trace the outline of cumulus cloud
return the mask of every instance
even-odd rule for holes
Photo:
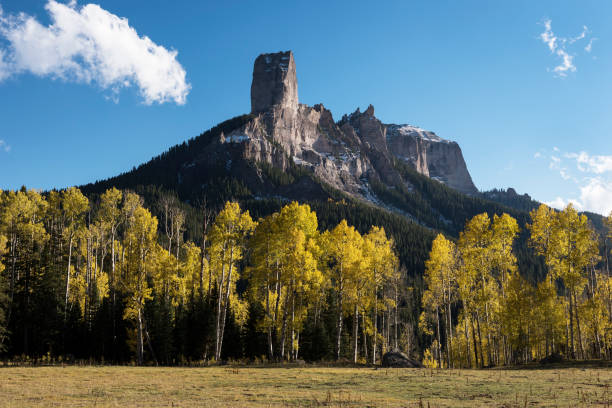
[[[541,155],[549,160],[549,169],[559,173],[561,178],[573,184],[575,191],[570,198],[558,197],[546,204],[552,207],[561,209],[571,203],[579,210],[594,212],[605,215],[609,214],[612,210],[612,155],[592,155],[585,151],[564,153],[555,148],[552,154]]]
[[[38,76],[90,84],[94,83],[116,95],[122,87],[136,86],[146,104],[171,102],[184,105],[191,86],[186,82],[186,72],[177,59],[177,52],[156,44],[146,36],[140,36],[134,28],[130,26],[127,19],[119,17],[94,4],[88,4],[81,7],[73,0],[66,4],[48,0],[45,7],[50,16],[51,24],[47,26],[43,25],[35,18],[26,14],[5,15],[0,8],[0,35],[7,43],[6,48],[0,48],[0,80],[22,73],[31,73]]]
[[[588,211],[598,213],[602,215],[609,215],[612,211],[612,183],[604,180],[599,177],[588,178],[584,184],[579,187],[579,199],[573,198],[565,199],[558,197],[551,201],[544,203],[552,208],[563,209],[570,203],[579,211]]]
[[[583,26],[582,32],[578,36],[567,38],[557,36],[552,29],[552,21],[548,19],[543,22],[544,30],[539,37],[542,42],[548,47],[551,53],[555,55],[559,61],[557,65],[552,70],[558,77],[566,77],[571,72],[575,72],[577,69],[574,63],[575,54],[574,56],[569,49],[573,44],[585,39],[589,36],[589,31],[587,26]],[[589,44],[583,49],[587,52],[591,52],[593,39],[590,39]]]
[[[0,139],[0,151],[9,152],[10,152],[11,148],[11,146],[7,144],[4,140]]]
[[[586,184],[580,187],[580,201],[585,209],[605,215],[609,214],[612,210],[612,182],[605,180],[600,177],[589,178]]]
[[[543,203],[547,205],[547,206],[561,210],[571,203],[578,211],[582,211],[582,205],[578,201],[573,199],[565,200],[564,199],[560,197],[556,197],[554,200]]]

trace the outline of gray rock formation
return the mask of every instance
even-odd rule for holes
[[[397,351],[392,351],[384,354],[382,358],[382,367],[399,368],[420,368],[424,366],[418,361],[409,357],[405,354],[401,352]]]
[[[275,106],[294,110],[297,109],[298,103],[297,83],[295,62],[291,51],[260,55],[256,60],[254,65],[253,78],[251,89],[251,109],[252,113],[259,113],[264,112]]]
[[[477,190],[468,171],[459,145],[455,142],[443,139],[432,132],[408,125],[387,125],[387,142],[388,148],[398,158],[411,164],[416,170],[457,190],[467,194],[475,194]]]
[[[369,187],[369,181],[375,179],[391,187],[404,182],[394,164],[394,157],[408,163],[421,173],[465,193],[473,193],[477,191],[472,181],[457,143],[441,139],[433,133],[407,125],[386,125],[376,118],[371,104],[362,114],[359,109],[335,123],[330,111],[321,105],[309,106],[298,103],[296,71],[292,51],[271,54],[262,54],[255,60],[251,93],[252,113],[256,116],[244,126],[222,137],[221,143],[229,143],[241,145],[244,159],[268,163],[283,170],[293,163],[310,169],[318,177],[332,186],[358,198],[374,202],[378,200]]]

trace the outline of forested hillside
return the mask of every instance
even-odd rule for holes
[[[263,359],[341,359],[378,363],[383,352],[398,348],[433,365],[470,366],[517,363],[559,352],[579,358],[610,355],[605,325],[593,326],[599,317],[608,319],[607,274],[607,228],[602,217],[572,215],[592,242],[572,281],[558,269],[568,255],[557,253],[533,237],[533,201],[498,192],[493,195],[468,196],[422,174],[400,159],[391,161],[400,179],[386,183],[374,176],[367,180],[372,200],[364,200],[333,188],[282,151],[284,167],[245,158],[236,144],[224,142],[225,136],[252,119],[250,114],[229,120],[122,175],[78,188],[42,193],[24,189],[0,194],[0,298],[1,344],[4,356],[168,364],[236,358]],[[533,335],[541,323],[537,315],[525,320],[512,309],[557,313],[554,330]],[[545,222],[560,240],[574,230],[557,227],[561,221],[551,212]]]
[[[233,152],[216,153],[214,141],[246,122],[252,116],[246,115],[227,121],[192,139],[171,149],[137,168],[113,178],[81,187],[85,195],[93,197],[112,187],[133,190],[142,196],[153,213],[160,217],[158,201],[162,195],[175,195],[191,216],[187,220],[186,237],[197,242],[200,238],[198,205],[205,200],[212,208],[217,208],[228,200],[235,200],[257,217],[269,215],[285,203],[295,200],[308,204],[317,211],[324,229],[345,219],[363,233],[372,225],[379,225],[385,228],[397,243],[400,259],[410,275],[423,275],[424,260],[436,230],[457,238],[467,219],[483,212],[494,214],[509,213],[518,220],[523,231],[528,218],[528,211],[517,210],[482,198],[465,195],[419,173],[406,164],[396,159],[394,164],[404,179],[401,184],[387,185],[375,179],[370,181],[378,205],[356,199],[327,185],[307,169],[292,162],[285,171],[266,163],[256,162],[233,156]],[[531,259],[522,263],[526,239],[521,239],[520,262],[525,274],[543,275],[540,263]],[[227,169],[227,160],[232,160],[232,168]]]

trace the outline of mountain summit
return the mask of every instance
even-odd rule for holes
[[[264,112],[274,106],[280,106],[289,109],[297,109],[298,103],[297,83],[295,62],[291,51],[269,54],[262,54],[256,60],[254,65],[252,86],[251,87],[251,107],[252,113],[256,113]]]
[[[463,193],[472,194],[477,192],[457,143],[443,139],[431,132],[409,125],[384,124],[374,115],[374,108],[371,104],[362,114],[359,109],[335,122],[330,111],[320,104],[312,107],[299,103],[295,60],[291,51],[260,55],[255,61],[251,91],[252,119],[242,126],[225,135],[224,143],[241,143],[243,158],[267,163],[284,171],[292,163],[310,169],[315,175],[328,184],[357,198],[377,202],[376,194],[371,190],[370,183],[374,180],[390,186],[404,183],[397,170],[396,161],[408,164],[419,172]]]

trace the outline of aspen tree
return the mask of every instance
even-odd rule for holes
[[[319,249],[317,241],[318,234],[316,214],[307,206],[294,202],[285,206],[278,212],[260,221],[251,240],[252,258],[252,265],[247,271],[252,285],[251,296],[262,303],[265,313],[263,325],[267,333],[268,351],[269,358],[274,358],[273,332],[280,331],[280,357],[284,359],[287,339],[290,340],[291,358],[297,358],[299,346],[299,335],[309,307],[317,302],[325,283],[325,278],[318,266]]]
[[[281,303],[280,295],[283,288],[280,274],[281,250],[283,243],[278,232],[278,213],[275,213],[259,221],[250,242],[251,252],[251,266],[246,270],[250,285],[250,293],[254,302],[259,300],[264,306],[264,316],[262,324],[267,334],[267,348],[268,358],[272,360],[275,356],[274,338],[279,322],[279,310]]]
[[[539,291],[540,296],[544,296],[548,299],[554,297],[556,309],[560,305],[557,301],[556,287],[557,273],[552,268],[555,252],[554,248],[551,244],[553,239],[556,217],[555,211],[546,205],[541,205],[530,212],[531,223],[526,225],[530,231],[529,244],[535,250],[536,254],[543,256],[546,264],[549,269],[546,278],[547,284],[540,284]],[[554,335],[554,323],[552,319],[551,309],[549,308],[547,313],[541,314],[540,319],[543,321],[546,331],[545,341],[546,345],[546,355],[549,355],[549,349],[554,351],[555,344],[560,345]]]
[[[98,222],[106,229],[107,239],[109,239],[110,251],[110,272],[108,275],[108,282],[111,307],[113,350],[116,348],[116,320],[117,298],[117,284],[119,280],[116,270],[119,243],[118,230],[123,220],[120,206],[124,196],[123,192],[113,187],[107,190],[101,195],[100,206],[96,217]],[[103,263],[100,268],[103,270]]]
[[[166,307],[177,306],[180,299],[183,293],[181,280],[176,270],[177,260],[173,255],[168,253],[162,246],[156,245],[151,255],[152,279],[154,292]]]
[[[281,254],[282,258],[281,263],[288,288],[286,292],[285,303],[283,314],[283,326],[287,325],[286,321],[290,312],[289,324],[291,332],[290,340],[291,348],[291,357],[296,359],[299,348],[299,335],[305,319],[309,304],[316,296],[320,296],[324,283],[324,277],[319,268],[317,260],[319,253],[319,248],[317,243],[318,235],[318,224],[316,215],[308,205],[301,205],[296,202],[292,202],[281,209],[278,217],[280,240],[284,243]],[[285,337],[284,329],[280,336]],[[281,348],[285,342],[281,340]],[[282,351],[280,357],[285,357]]]
[[[499,350],[501,345],[502,351],[502,356],[506,362],[510,357],[510,352],[507,337],[502,331],[501,321],[497,316],[499,313],[506,296],[506,288],[509,282],[510,278],[518,273],[517,260],[513,250],[514,242],[519,231],[517,221],[512,217],[505,213],[500,216],[494,215],[491,227],[491,253],[492,271],[493,277],[496,282],[496,289],[494,299],[492,312],[494,319],[494,324],[496,331],[494,338],[494,354],[495,364],[500,365],[500,354]],[[519,277],[515,277],[518,281],[517,285],[528,285]],[[503,344],[498,344],[501,336]]]
[[[446,348],[447,358],[447,367],[451,367],[452,363],[452,328],[451,305],[455,300],[457,289],[457,255],[454,243],[446,239],[442,234],[438,234],[432,244],[432,248],[428,259],[425,263],[426,267],[424,279],[427,288],[423,296],[423,308],[435,311],[437,322],[437,327],[438,347],[441,343],[439,318],[441,309],[446,318],[445,325]],[[438,357],[442,353],[438,350]]]
[[[217,216],[211,228],[210,237],[210,250],[211,266],[216,276],[217,300],[215,360],[220,361],[227,311],[230,304],[239,321],[244,321],[246,317],[246,307],[238,297],[235,286],[240,274],[237,268],[238,264],[243,257],[247,239],[255,227],[255,223],[251,218],[248,211],[242,213],[238,203],[227,202],[225,206]]]
[[[207,256],[207,248],[208,230],[214,218],[214,213],[211,207],[209,207],[205,196],[200,204],[201,208],[202,222],[202,230],[200,250],[200,281],[199,285],[200,293],[199,293],[201,302],[204,299],[205,287],[207,296],[210,302],[212,285],[212,275]],[[205,284],[205,277],[208,273],[208,280]]]
[[[122,264],[123,279],[122,283],[123,289],[127,296],[127,302],[124,317],[129,320],[135,320],[137,325],[137,362],[140,366],[143,362],[145,326],[144,313],[145,302],[152,299],[152,289],[149,285],[149,278],[153,272],[151,262],[157,248],[157,219],[145,208],[138,206],[134,210],[130,219],[129,226],[125,234],[123,245],[126,253],[125,260]]]
[[[373,226],[370,230],[363,238],[363,253],[366,264],[362,266],[366,269],[363,273],[368,277],[366,288],[360,296],[363,300],[363,304],[371,309],[372,315],[372,364],[376,364],[377,355],[378,333],[378,314],[385,302],[379,301],[379,295],[384,296],[383,287],[390,282],[394,282],[398,268],[399,262],[393,248],[393,241],[387,238],[384,228]],[[364,325],[368,322],[364,318]]]
[[[110,283],[110,288],[113,299],[112,298],[113,309],[115,306],[115,294],[116,290],[115,286],[116,274],[116,247],[115,242],[117,239],[117,231],[121,221],[121,213],[120,204],[124,194],[119,190],[114,187],[104,192],[101,196],[100,207],[97,214],[97,219],[101,224],[106,229],[110,239],[110,260],[111,264]]]
[[[534,288],[525,281],[515,270],[507,274],[504,286],[504,296],[501,300],[500,320],[505,339],[513,350],[518,350],[524,355],[529,349],[530,344],[528,335],[531,323],[534,317],[534,309],[532,301],[534,298]],[[513,363],[517,363],[511,353],[509,352],[505,354],[505,360],[506,364]]]
[[[182,254],[179,265],[180,275],[179,274],[181,291],[180,297],[182,302],[188,299],[195,299],[196,295],[200,295],[204,292],[208,291],[208,282],[202,278],[203,274],[207,274],[209,268],[207,259],[201,257],[201,248],[197,246],[192,242],[187,242],[182,245],[181,254]],[[203,258],[204,264],[201,264]]]
[[[574,330],[577,334],[578,346],[580,357],[584,359],[584,348],[580,323],[580,315],[578,311],[578,291],[582,289],[587,281],[586,277],[587,269],[597,256],[598,249],[588,222],[586,215],[579,215],[570,203],[562,212],[557,214],[556,232],[554,236],[555,254],[554,262],[552,265],[566,286],[569,298],[571,350],[573,357],[575,353]]]
[[[68,243],[68,257],[66,277],[65,306],[64,304],[64,321],[66,321],[68,308],[68,303],[70,292],[70,277],[74,274],[73,267],[71,263],[72,259],[72,251],[74,244],[74,238],[84,226],[85,218],[84,216],[89,208],[89,200],[76,187],[72,187],[62,192],[62,211],[66,224],[65,232]]]
[[[587,282],[587,271],[597,258],[598,249],[597,244],[587,218],[584,214],[579,215],[570,203],[563,211],[556,213],[543,205],[531,212],[532,222],[529,226],[531,233],[530,241],[538,254],[543,255],[549,270],[549,278],[551,282],[560,279],[563,283],[569,307],[568,325],[569,329],[569,349],[572,357],[576,358],[576,345],[575,337],[576,333],[580,357],[584,358],[584,349],[578,304],[578,295],[584,288]]]
[[[474,341],[475,358],[482,368],[485,364],[483,342],[487,347],[488,364],[491,364],[491,353],[489,337],[489,315],[490,303],[493,293],[493,287],[490,273],[491,267],[491,252],[490,248],[491,240],[490,219],[485,213],[476,216],[467,222],[465,229],[460,235],[458,247],[462,260],[461,268],[459,270],[458,280],[460,296],[464,302],[464,306],[469,312],[471,320],[471,329]],[[483,340],[486,335],[487,339]]]
[[[341,344],[343,324],[343,317],[353,312],[349,306],[348,310],[345,301],[346,294],[355,286],[357,276],[361,269],[362,255],[362,246],[360,233],[352,227],[349,227],[346,220],[342,220],[333,230],[324,232],[321,237],[321,247],[323,251],[323,255],[329,271],[333,289],[336,293],[337,301],[336,336],[336,359],[340,360],[341,352]]]

